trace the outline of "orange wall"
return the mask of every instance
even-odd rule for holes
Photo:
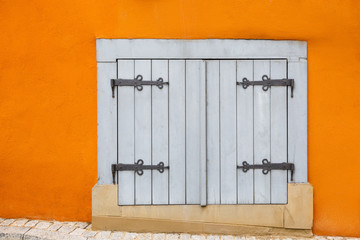
[[[314,187],[314,230],[316,234],[360,236],[360,0],[222,0],[35,0],[0,0],[0,124],[1,128],[0,147],[0,216],[12,218],[23,217],[49,219],[91,221],[91,188],[96,182],[96,67],[95,38],[233,38],[260,39],[295,39],[308,41],[309,109],[309,180]]]

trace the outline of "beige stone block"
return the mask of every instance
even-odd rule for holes
[[[168,220],[185,221],[218,222],[216,223],[231,224],[239,224],[260,226],[283,227],[283,213],[284,205],[208,205],[207,207],[203,207],[195,205],[164,205],[142,206],[117,206],[117,185],[94,185],[92,196],[92,216],[115,216],[133,218],[144,218]]]
[[[301,229],[290,233],[300,236],[311,236],[312,216],[313,193],[311,184],[296,184],[292,183],[288,185],[288,204],[258,205],[210,205],[203,207],[196,205],[174,205],[118,206],[117,201],[117,185],[98,185],[94,186],[92,203],[93,229],[129,231],[140,232],[165,232],[169,233],[182,232],[197,234],[201,233],[216,234],[248,234],[256,233],[257,235],[284,234],[290,231],[285,229]]]
[[[288,203],[285,207],[284,212],[284,228],[301,229],[312,229],[313,223],[313,188],[310,184],[306,183],[293,183],[288,185]]]
[[[118,199],[117,192],[117,185],[95,185],[92,190],[92,215],[95,216],[103,215],[118,216],[122,216],[122,211],[121,213],[122,208],[118,206],[117,199]]]

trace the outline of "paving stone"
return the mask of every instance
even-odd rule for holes
[[[74,226],[78,228],[79,228],[83,229],[87,227],[89,224],[88,222],[76,222]]]
[[[126,233],[124,236],[123,240],[133,240],[137,238],[138,234],[136,233]]]
[[[67,221],[62,223],[65,225],[70,226],[76,226],[74,225],[78,222],[71,222]]]
[[[163,234],[153,234],[153,240],[165,240],[165,234],[161,233]]]
[[[40,229],[48,229],[52,224],[51,222],[43,221],[39,222],[35,227],[35,228]]]
[[[221,240],[234,240],[234,236],[230,235],[223,235],[222,237],[221,235]]]
[[[69,233],[75,230],[75,227],[67,225],[65,225],[63,226],[57,230],[57,232],[64,233]]]
[[[20,227],[24,226],[25,224],[26,223],[30,220],[27,219],[17,219],[16,221],[11,224],[11,226],[15,226]]]
[[[33,228],[26,232],[23,239],[26,240],[86,240],[86,238],[81,236],[74,236],[67,234],[56,232],[41,229],[37,229]]]
[[[5,239],[10,240],[15,239],[23,239],[23,237],[24,233],[25,233],[31,228],[19,227],[14,227],[4,226],[0,226],[0,239]]]
[[[243,236],[237,236],[236,235],[235,240],[245,240],[247,239]]]
[[[194,240],[206,240],[206,237],[203,235],[191,235],[191,239]]]
[[[178,234],[167,234],[166,237],[167,240],[178,240],[180,237],[180,235]]]
[[[111,239],[122,239],[122,238],[124,234],[123,232],[113,232],[111,235]]]
[[[25,224],[25,227],[33,227],[40,221],[36,220],[32,220],[28,222]]]
[[[207,240],[220,240],[220,236],[218,235],[209,235],[208,237],[207,235]],[[245,238],[243,239],[245,240]]]
[[[16,220],[14,219],[6,219],[0,223],[0,226],[8,226],[14,222]]]
[[[71,231],[70,235],[74,235],[79,236],[83,234],[85,231],[86,233],[86,229],[78,228],[76,228],[72,233]]]
[[[55,222],[47,229],[50,231],[56,231],[64,225],[60,222]]]
[[[99,231],[97,235],[96,234],[96,239],[109,239],[111,234],[111,231]]]
[[[93,237],[98,233],[95,231],[88,231],[88,230],[81,235],[84,237],[90,238]]]
[[[66,240],[97,240],[102,239],[135,240],[270,240],[297,240],[301,239],[314,240],[360,240],[360,238],[352,238],[329,236],[315,236],[311,238],[298,238],[271,236],[258,237],[252,236],[246,236],[216,235],[205,235],[175,234],[169,234],[159,233],[155,234],[149,233],[130,233],[117,231],[113,232],[107,231],[92,231],[86,229],[91,229],[91,224],[83,222],[64,222],[64,223],[55,221],[51,222],[47,221],[43,221],[22,219],[6,219],[0,218],[0,240],[6,239],[7,240]]]
[[[92,226],[92,224],[89,224],[86,228],[87,230],[91,230]]]
[[[190,240],[191,236],[190,234],[180,234],[180,240]]]

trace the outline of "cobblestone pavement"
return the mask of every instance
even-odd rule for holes
[[[246,240],[269,239],[277,240],[284,239],[290,240],[293,239],[304,239],[304,238],[268,236],[264,237],[248,236],[215,235],[201,235],[179,234],[168,234],[160,233],[156,234],[150,233],[135,233],[111,231],[92,231],[90,223],[82,222],[67,222],[49,221],[20,219],[6,219],[0,218],[0,239],[15,240],[15,239],[28,240],[58,240],[62,239],[71,240],[120,239],[118,240]],[[315,236],[311,238],[306,239],[321,240],[360,240],[360,238],[327,237],[324,236]]]

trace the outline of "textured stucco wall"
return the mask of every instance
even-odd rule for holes
[[[0,124],[1,128],[0,147],[0,216],[89,221],[91,214],[91,188],[96,182],[96,71],[95,38],[234,38],[257,39],[292,39],[308,41],[309,107],[309,180],[314,187],[314,230],[316,234],[360,236],[360,91],[360,2],[356,0],[300,0],[296,1],[276,0],[84,0],[71,1],[67,0],[0,0]]]

